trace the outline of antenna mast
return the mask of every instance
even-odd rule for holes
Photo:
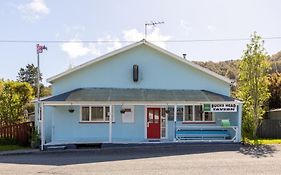
[[[155,27],[155,26],[160,24],[164,24],[164,21],[153,21],[149,22],[146,22],[145,25],[145,40],[147,36],[147,26],[150,26],[151,25]]]

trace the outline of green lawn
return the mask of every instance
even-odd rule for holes
[[[0,151],[6,151],[13,150],[24,149],[28,147],[25,147],[17,145],[0,145]]]
[[[245,143],[252,144],[281,144],[281,139],[247,139],[246,137],[245,142]]]

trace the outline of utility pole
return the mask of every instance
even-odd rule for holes
[[[41,45],[37,44],[36,46],[37,50],[37,101],[39,105],[40,101],[40,61],[39,57],[40,53],[43,53],[43,50],[47,50],[47,47],[45,45]],[[40,114],[40,112],[38,113]],[[40,117],[40,115],[38,116]]]
[[[39,57],[40,53],[43,53],[43,50],[47,50],[47,47],[45,45],[41,45],[37,44],[36,46],[37,52],[37,110],[38,118],[41,123],[40,134],[41,132],[41,150],[43,150],[44,142],[45,142],[44,135],[44,127],[43,118],[41,118],[40,95],[40,64],[39,60],[40,61]]]
[[[155,27],[155,26],[160,24],[164,24],[164,21],[158,22],[160,21],[154,22],[156,21],[152,21],[150,22],[146,22],[145,25],[145,40],[147,37],[147,26],[150,26],[151,25]]]

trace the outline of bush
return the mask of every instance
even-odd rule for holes
[[[14,145],[18,144],[16,140],[12,138],[0,138],[0,145]]]
[[[36,127],[35,130],[34,128],[31,135],[31,139],[30,144],[31,148],[38,148],[40,144],[40,138],[39,133]]]

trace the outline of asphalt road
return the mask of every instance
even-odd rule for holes
[[[22,174],[31,175],[38,174],[43,175],[58,174],[85,175],[91,174],[136,175],[151,174],[155,175],[160,174],[171,174],[175,175],[188,174],[202,174],[206,175],[213,174],[271,174],[281,174],[281,146],[278,145],[253,147],[243,146],[236,144],[174,144],[176,145],[158,146],[149,146],[134,148],[112,148],[97,150],[62,151],[48,152],[44,152],[29,154],[0,156],[0,175],[13,175]]]

